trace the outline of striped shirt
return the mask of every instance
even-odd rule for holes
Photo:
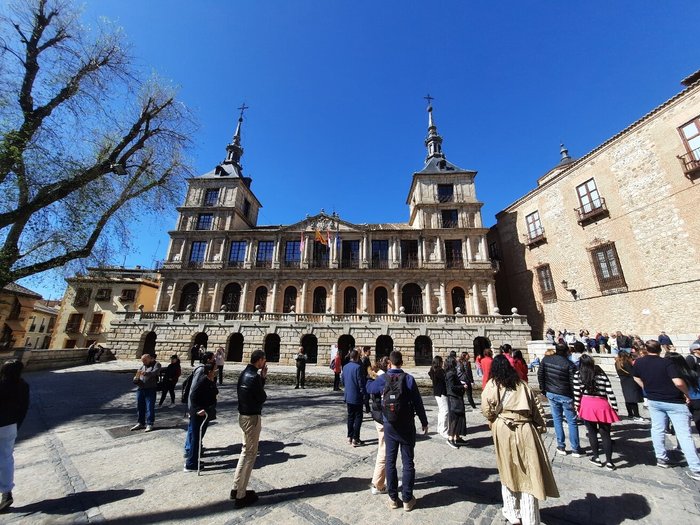
[[[618,410],[617,402],[610,380],[603,370],[596,368],[594,379],[595,383],[595,392],[588,392],[582,382],[580,373],[578,370],[574,373],[572,385],[574,394],[574,400],[577,411],[580,405],[582,395],[588,395],[605,398],[607,399],[613,409],[617,412]]]

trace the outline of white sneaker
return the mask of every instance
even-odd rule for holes
[[[130,430],[131,431],[135,431],[145,427],[142,424],[138,423],[137,424],[133,426]]]
[[[153,426],[151,425],[147,425],[145,428],[145,432],[151,432],[153,430]]]
[[[381,490],[376,487],[377,486],[371,485],[370,488],[371,494],[374,495],[386,494],[387,491],[386,488]]]

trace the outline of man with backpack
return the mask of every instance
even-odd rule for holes
[[[402,370],[402,353],[396,350],[391,352],[387,372],[367,383],[367,391],[371,394],[382,394],[382,404],[386,457],[386,482],[389,499],[388,505],[390,509],[398,509],[403,501],[403,509],[408,512],[416,506],[416,499],[412,493],[415,480],[414,451],[416,439],[415,414],[419,417],[424,435],[428,433],[428,423],[422,399],[414,378]],[[396,465],[399,448],[402,456],[402,499],[398,499],[398,479]]]

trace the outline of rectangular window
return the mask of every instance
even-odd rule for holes
[[[83,307],[88,305],[90,300],[91,294],[91,288],[78,288],[76,292],[75,298],[73,304],[73,306],[79,307]]]
[[[247,245],[246,241],[232,241],[230,247],[228,262],[228,267],[242,267],[245,261],[246,249]]]
[[[442,218],[442,228],[458,228],[458,210],[442,210],[441,214]]]
[[[389,240],[373,240],[371,245],[372,253],[372,268],[388,268],[389,264]]]
[[[626,289],[626,284],[614,243],[608,243],[592,249],[591,253],[596,274],[601,292],[618,291],[624,291],[620,289]]]
[[[454,202],[454,184],[438,184],[438,201],[442,203],[445,202]]]
[[[249,218],[250,210],[251,205],[249,200],[244,198],[243,205],[243,215],[247,218]]]
[[[528,238],[531,240],[539,238],[544,235],[544,230],[541,224],[538,210],[526,216],[526,221],[528,232]]]
[[[71,339],[67,339],[64,346],[65,349],[71,349],[76,347],[77,340]]]
[[[489,258],[495,260],[500,260],[499,250],[498,249],[497,244],[496,242],[492,242],[488,244],[488,250]]]
[[[418,268],[418,240],[401,240],[401,264],[402,268]]]
[[[342,247],[341,268],[359,268],[360,246],[360,240],[347,240],[342,242]]]
[[[293,240],[295,241],[286,241],[285,245],[284,262],[284,266],[290,268],[298,268],[300,265],[301,254],[300,251],[300,241]]]
[[[136,296],[136,290],[134,289],[123,289],[121,293],[120,299],[123,301],[134,301]]]
[[[462,240],[445,240],[445,252],[446,268],[462,268],[464,267],[462,255]]]
[[[212,225],[213,221],[213,214],[199,214],[197,219],[196,228],[198,230],[211,230]]]
[[[581,206],[581,210],[584,215],[589,213],[601,207],[602,203],[601,198],[597,189],[594,179],[590,179],[577,187],[577,193]]]
[[[557,298],[550,267],[547,263],[547,265],[542,265],[536,268],[542,299],[545,302],[554,302]]]
[[[102,301],[109,300],[111,299],[112,289],[110,288],[101,288],[97,290],[96,297],[95,296],[96,301]]]
[[[271,267],[271,265],[274,247],[274,241],[258,241],[258,249],[256,259],[256,267],[263,268],[267,268]]]
[[[103,313],[94,313],[88,331],[88,333],[94,334],[101,333],[102,329],[102,325]]]
[[[207,189],[205,193],[204,202],[204,206],[213,206],[217,205],[218,201],[219,193],[219,188],[213,189]]]
[[[74,314],[70,314],[66,325],[66,333],[75,333],[80,332],[82,322],[83,314],[75,313]]]
[[[318,241],[314,241],[312,253],[313,253],[313,258],[311,264],[312,267],[319,268],[328,268],[329,264],[329,248],[324,244]]]
[[[700,117],[696,117],[695,119],[678,129],[684,141],[685,146],[688,152],[692,154],[694,160],[700,160]]]
[[[201,264],[204,260],[207,242],[205,241],[193,241],[191,247],[189,261],[191,263]]]

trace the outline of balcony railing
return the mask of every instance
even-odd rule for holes
[[[310,261],[309,266],[313,268],[327,268],[329,265],[328,259],[315,259]]]
[[[449,255],[446,259],[445,264],[446,262],[446,268],[454,269],[455,268],[464,268],[464,262],[462,257],[461,256],[457,257],[449,257]]]
[[[272,261],[270,260],[256,260],[255,263],[255,267],[258,268],[271,268],[272,266]]]
[[[66,333],[79,333],[80,331],[80,323],[68,323],[66,326],[66,330],[65,328]]]
[[[599,199],[595,200],[590,203],[575,210],[578,216],[578,222],[581,226],[609,215],[609,212],[604,198],[600,197]]]
[[[438,202],[443,203],[445,203],[454,202],[455,200],[454,194],[441,194],[443,195],[438,194],[437,198]]]
[[[411,255],[404,257],[401,262],[401,267],[404,268],[417,268],[419,267],[417,255]]]
[[[282,264],[284,268],[300,268],[300,261],[298,260],[283,260]]]
[[[371,263],[371,267],[374,269],[385,269],[389,268],[389,263],[388,259],[372,259]]]
[[[546,238],[544,228],[539,228],[534,230],[533,230],[524,235],[525,243],[529,248],[532,248],[547,241]]]
[[[191,260],[186,262],[186,268],[191,269],[193,269],[202,268],[203,264],[203,261]]]
[[[442,228],[458,228],[459,224],[457,219],[453,220],[443,220],[442,223]]]
[[[244,264],[244,260],[231,260],[226,262],[226,267],[229,268],[243,268]]]
[[[357,258],[345,258],[341,259],[341,268],[359,268],[359,259]]]
[[[681,163],[685,176],[691,179],[700,176],[700,148],[699,148],[683,155],[677,156],[677,157]]]

